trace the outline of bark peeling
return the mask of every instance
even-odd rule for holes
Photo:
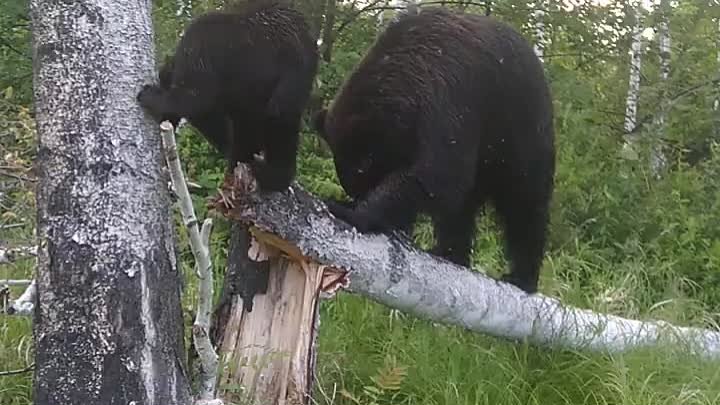
[[[154,72],[153,49],[149,1],[78,0],[68,1],[31,0],[30,6],[33,34],[35,108],[39,140],[38,164],[38,301],[35,307],[36,368],[35,399],[39,404],[187,404],[190,398],[182,363],[183,346],[180,300],[180,278],[176,267],[166,178],[163,174],[158,129],[143,113],[134,98],[143,83],[151,80]]]

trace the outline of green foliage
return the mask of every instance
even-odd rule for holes
[[[32,90],[32,74],[29,23],[27,5],[24,1],[10,0],[0,3],[0,91],[4,91],[5,99],[12,99],[21,104],[27,105],[31,102]],[[9,87],[13,90],[8,92]]]
[[[334,51],[331,63],[321,63],[318,74],[319,90],[325,100],[331,100],[341,85],[375,39],[376,31],[375,26],[376,22],[374,18],[361,15],[353,20],[352,24],[342,26],[346,19],[352,18],[355,14],[352,8],[339,8],[340,17],[336,24],[336,28],[344,27],[339,33],[334,44]]]
[[[34,196],[29,173],[35,142],[35,126],[28,107],[16,104],[18,98],[7,96],[7,91],[5,97],[0,96],[0,244],[7,246],[26,246],[31,239],[34,226]],[[31,403],[31,390],[32,386],[31,373],[21,372],[33,363],[33,342],[30,334],[31,320],[1,316],[4,311],[4,297],[2,284],[0,284],[0,402],[4,405],[22,405]],[[9,279],[28,279],[32,277],[34,260],[21,259],[10,265],[0,265],[0,280]],[[22,288],[14,287],[8,289],[13,300],[22,292]],[[2,376],[3,372],[16,371],[9,376]]]
[[[407,374],[406,367],[397,365],[395,357],[392,354],[387,356],[384,366],[378,370],[378,373],[370,378],[373,384],[363,386],[361,392],[355,395],[344,389],[340,390],[340,395],[358,405],[363,404],[373,405],[388,404],[394,403],[402,394],[399,393],[401,385]]]
[[[441,326],[407,316],[395,317],[388,309],[357,297],[344,294],[323,307],[318,377],[321,386],[316,392],[316,400],[323,405],[353,405],[359,403],[334,392],[343,389],[364,405],[371,404],[379,387],[375,380],[388,368],[386,359],[390,358],[405,369],[398,391],[383,390],[376,403],[383,404],[426,404],[431,405],[464,404],[542,405],[677,404],[712,404],[720,398],[720,380],[717,370],[717,363],[696,361],[681,352],[652,350],[638,351],[620,356],[605,356],[532,347],[523,343],[504,341],[465,332],[459,328]]]

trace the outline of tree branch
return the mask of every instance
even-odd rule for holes
[[[25,223],[21,222],[20,223],[16,223],[0,225],[0,230],[4,230],[18,228],[25,226]]]
[[[212,308],[213,288],[213,278],[212,265],[209,253],[209,240],[212,227],[212,220],[208,218],[203,223],[202,230],[198,230],[198,222],[178,155],[173,125],[165,120],[160,126],[168,166],[173,187],[178,196],[180,209],[184,224],[187,228],[190,238],[191,250],[196,261],[195,270],[199,279],[198,306],[195,320],[193,326],[193,341],[202,366],[201,388],[198,397],[198,403],[213,404],[217,380],[218,357],[209,338],[210,316]]]
[[[394,6],[386,5],[378,6],[378,4],[385,2],[383,0],[374,0],[354,12],[339,25],[335,33],[336,36],[340,34],[345,28],[351,24],[362,14],[374,11],[401,10],[406,8],[403,6]],[[458,5],[483,7],[486,13],[490,2],[460,1],[452,1],[454,0],[443,1],[437,0],[439,1],[426,1],[416,5],[420,7],[435,5]],[[548,14],[549,10],[542,8],[518,8],[514,11],[543,11]]]
[[[34,370],[35,364],[33,363],[21,369],[5,371],[0,371],[0,377],[15,375],[26,373]]]
[[[32,280],[16,279],[0,279],[0,285],[4,285],[13,287],[18,286],[26,286],[30,284],[31,284]]]
[[[217,383],[218,356],[215,351],[211,342],[209,333],[212,308],[213,288],[214,284],[212,268],[207,257],[208,265],[203,267],[201,259],[196,266],[199,278],[198,305],[196,317],[192,329],[194,343],[202,366],[201,391],[199,395],[199,399],[206,401],[214,400]],[[201,231],[201,240],[206,250],[209,251],[209,240],[212,227],[212,220],[208,217],[204,222]]]
[[[11,303],[7,310],[8,315],[28,316],[32,316],[34,308],[34,303],[36,299],[37,292],[37,288],[35,279],[33,279],[23,293],[18,299]]]
[[[0,247],[0,264],[9,264],[21,259],[29,257],[36,257],[37,248],[34,246],[20,246],[18,247],[9,248],[7,247]]]
[[[6,40],[2,37],[0,37],[0,46],[3,46],[9,49],[15,53],[27,59],[31,59],[29,55],[23,52],[18,49],[7,40]],[[8,34],[9,30],[5,30],[2,34]]]
[[[473,331],[510,339],[525,339],[534,344],[573,349],[583,349],[607,352],[617,352],[665,343],[688,344],[690,350],[704,357],[717,357],[720,353],[720,333],[696,328],[673,326],[664,322],[638,321],[566,306],[554,299],[540,295],[528,295],[516,287],[495,280],[479,272],[472,272],[416,248],[408,241],[380,234],[359,234],[355,229],[331,216],[324,205],[295,183],[287,191],[275,193],[247,193],[255,187],[247,165],[239,165],[223,186],[223,195],[232,197],[231,204],[226,204],[218,198],[209,205],[228,219],[250,224],[253,233],[263,236],[263,240],[275,239],[277,248],[322,264],[349,272],[349,289],[385,305],[441,323],[457,325]]]

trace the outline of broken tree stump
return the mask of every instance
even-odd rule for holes
[[[228,274],[236,280],[247,281],[249,273],[253,282],[262,279],[268,280],[259,288],[251,288],[256,296],[227,295],[221,303],[214,328],[222,370],[217,395],[229,402],[261,404],[309,405],[313,385],[320,292],[331,294],[347,281],[345,272],[321,264],[315,260],[302,254],[299,249],[272,234],[248,225],[233,214],[233,209],[243,209],[244,200],[255,190],[254,181],[241,166],[236,172],[236,178],[226,177],[220,197],[209,204],[218,212],[235,221],[228,260]],[[230,286],[226,282],[225,289],[237,290],[243,286]],[[249,229],[251,235],[249,241],[244,232]],[[265,270],[267,275],[252,274]],[[252,305],[252,311],[247,310],[248,304]]]

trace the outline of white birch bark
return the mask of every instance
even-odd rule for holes
[[[327,63],[331,63],[334,42],[335,38],[335,20],[337,8],[337,0],[327,0],[325,8],[325,18],[322,31],[322,38],[321,55],[323,60]]]
[[[180,17],[191,18],[192,16],[192,0],[177,0],[177,4],[176,17]]]
[[[671,40],[668,20],[669,16],[668,14],[670,10],[668,0],[661,0],[659,7],[661,13],[660,20],[658,24],[658,41],[659,51],[660,73],[661,86],[664,88],[666,86],[670,71],[671,51]],[[655,121],[660,131],[664,131],[664,127],[666,115],[664,108],[661,108],[661,112],[655,116]],[[665,92],[663,89],[662,94],[661,104],[665,104]]]
[[[713,109],[715,113],[716,124],[715,127],[717,137],[720,138],[720,84],[716,84],[716,94],[715,99],[713,103]],[[720,17],[716,18],[718,26],[717,39],[717,61],[718,69],[720,72]]]
[[[170,123],[166,121],[160,125],[167,163],[173,187],[178,197],[183,223],[188,231],[191,249],[196,262],[195,269],[199,280],[198,291],[198,300],[196,316],[193,326],[193,342],[201,362],[202,370],[198,399],[205,402],[214,400],[217,379],[218,357],[211,343],[209,334],[211,318],[213,293],[213,270],[210,255],[210,235],[212,228],[212,220],[208,218],[204,220],[200,230],[179,157],[175,137],[174,129]]]
[[[169,405],[190,403],[189,386],[184,368],[180,283],[173,238],[167,180],[164,176],[158,128],[135,101],[142,84],[153,81],[153,39],[149,1],[106,0],[77,0],[69,1],[31,0],[35,108],[38,136],[38,255],[37,284],[38,302],[34,315],[34,327],[36,368],[34,394],[35,403],[99,405],[120,404]]]
[[[654,127],[656,131],[654,135],[657,139],[653,140],[653,152],[651,158],[651,172],[658,177],[666,165],[666,159],[663,148],[663,143],[662,139],[665,134],[665,124],[668,106],[667,105],[667,83],[669,78],[671,57],[671,39],[669,27],[669,19],[670,7],[669,0],[661,0],[659,4],[660,18],[658,25],[658,39],[660,71],[660,83],[659,110],[654,117]]]
[[[22,286],[26,286],[30,285],[33,281],[34,280],[26,279],[0,279],[0,286],[8,286],[13,287]]]
[[[544,63],[544,51],[546,44],[545,25],[544,21],[545,13],[544,9],[545,5],[543,1],[538,1],[535,5],[536,9],[532,13],[533,18],[533,22],[535,34],[535,43],[533,46],[535,53],[540,60],[540,61]]]
[[[9,264],[14,262],[19,259],[26,257],[32,257],[36,256],[37,251],[36,247],[32,246],[21,246],[17,247],[0,247],[0,264]]]
[[[403,15],[410,14],[416,14],[420,12],[420,5],[419,7],[420,0],[400,0],[399,5],[402,9],[394,15],[392,19],[391,18],[391,23],[398,21]]]
[[[630,51],[630,63],[628,89],[626,100],[626,108],[624,128],[626,133],[630,134],[635,129],[637,122],[637,112],[639,97],[642,50],[642,25],[640,15],[640,6],[638,5],[635,10],[635,24],[632,31],[632,35]],[[631,141],[634,137],[630,137]]]

